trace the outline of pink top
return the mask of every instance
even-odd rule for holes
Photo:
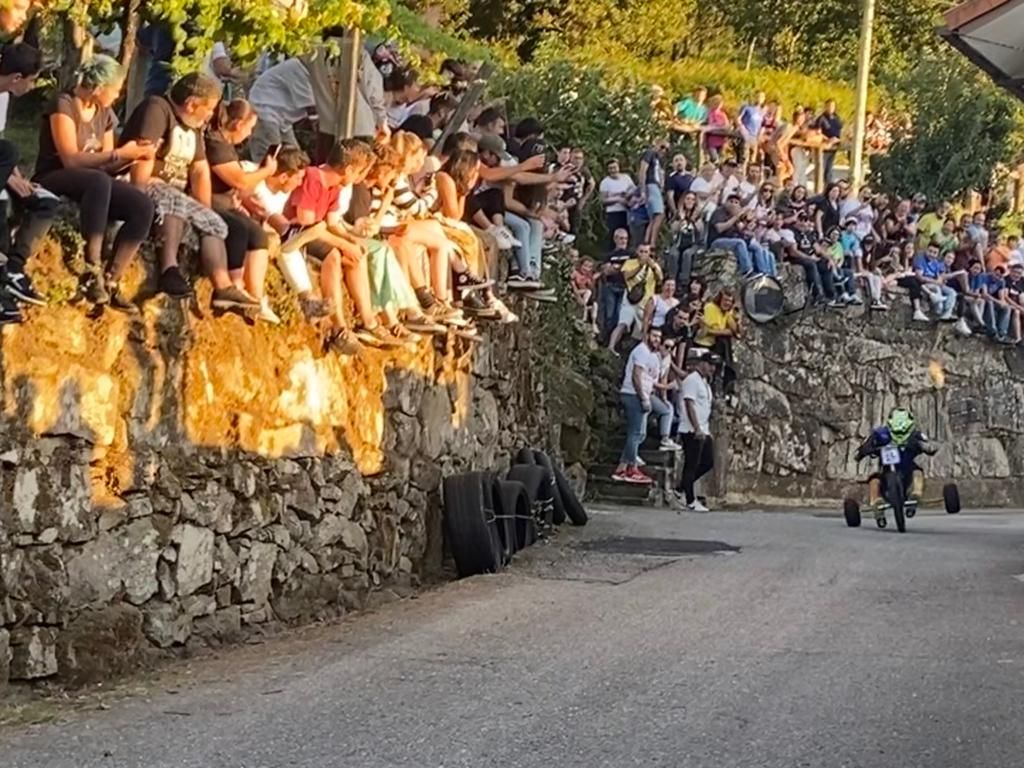
[[[728,115],[723,108],[710,109],[707,116],[707,125],[712,128],[720,129],[728,127],[730,123]],[[728,140],[728,136],[713,134],[706,135],[706,145],[710,148],[718,150],[725,146]]]

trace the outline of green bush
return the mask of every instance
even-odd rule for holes
[[[583,149],[588,159],[588,166],[599,183],[606,163],[613,158],[619,160],[624,170],[635,174],[641,152],[660,132],[652,112],[650,89],[633,79],[620,74],[614,77],[605,69],[597,65],[583,66],[564,59],[543,61],[513,70],[501,70],[492,79],[488,95],[503,99],[511,119],[535,116],[545,125],[545,142],[554,147],[569,145]],[[582,247],[593,246],[605,235],[600,205],[590,205],[580,238]]]
[[[734,116],[738,108],[755,90],[764,90],[769,99],[778,100],[787,115],[798,105],[812,105],[819,110],[828,98],[835,98],[840,113],[851,122],[855,107],[855,91],[844,83],[831,81],[794,72],[761,67],[746,69],[728,61],[688,58],[673,62],[666,60],[643,60],[631,55],[629,51],[587,47],[571,53],[573,60],[586,65],[602,62],[607,69],[624,73],[634,79],[664,88],[668,96],[675,101],[689,94],[698,86],[702,85],[723,93],[727,111]]]
[[[986,80],[980,73],[958,57],[950,53],[924,59],[907,76],[907,85],[902,91],[913,116],[913,133],[896,141],[887,154],[872,161],[872,183],[888,191],[903,195],[923,191],[935,199],[953,199],[969,189],[984,189],[990,186],[997,163],[1010,161],[1018,153],[1021,110],[1018,104]]]

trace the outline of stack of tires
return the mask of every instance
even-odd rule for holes
[[[546,531],[569,520],[574,526],[586,525],[587,515],[563,472],[543,452],[525,448],[516,455],[514,463],[504,478],[492,472],[469,472],[446,477],[443,482],[444,516],[444,532],[460,578],[483,573],[496,573],[510,562],[515,553],[531,545]]]

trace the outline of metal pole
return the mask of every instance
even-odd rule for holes
[[[851,169],[851,186],[855,194],[864,180],[864,157],[868,92],[870,79],[870,70],[875,4],[875,0],[863,0],[862,19],[856,90],[856,110]]]
[[[338,74],[337,123],[339,134],[338,139],[352,137],[354,132],[356,100],[356,96],[358,85],[358,72],[360,61],[361,31],[357,28],[351,28],[342,39],[341,54],[338,61]]]

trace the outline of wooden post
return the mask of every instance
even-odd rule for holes
[[[342,41],[342,48],[338,63],[338,74],[337,125],[339,132],[337,139],[353,137],[355,120],[356,96],[358,85],[358,74],[361,55],[361,31],[357,28],[353,28],[347,31]]]
[[[487,81],[494,69],[493,64],[486,62],[481,65],[472,83],[462,96],[456,109],[452,116],[444,127],[440,136],[434,144],[430,154],[434,156],[439,155],[448,136],[455,132],[468,118],[469,114],[482,95]]]
[[[821,194],[824,192],[825,186],[824,151],[822,146],[817,146],[814,151],[815,175],[815,194]]]

